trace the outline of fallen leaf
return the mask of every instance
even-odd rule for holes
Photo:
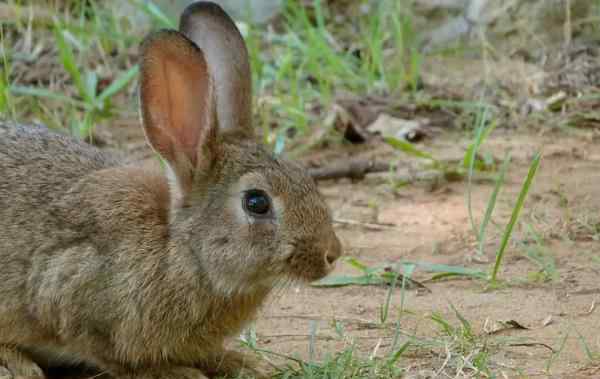
[[[366,128],[367,131],[374,134],[379,134],[385,138],[390,137],[411,142],[416,142],[421,140],[427,135],[424,131],[425,126],[429,125],[430,121],[427,119],[423,119],[407,120],[394,117],[387,114],[380,114],[375,121]]]
[[[487,328],[486,333],[490,335],[494,334],[498,334],[510,330],[526,330],[530,329],[521,324],[515,320],[508,320],[504,321],[495,321],[491,327]]]

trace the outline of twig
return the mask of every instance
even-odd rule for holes
[[[552,352],[553,353],[556,351],[550,346],[544,343],[534,342],[531,343],[514,343],[508,344],[508,346],[515,347],[535,347],[537,346],[546,348]]]
[[[379,162],[372,160],[351,160],[349,161],[339,162],[323,167],[308,169],[309,174],[315,181],[335,179],[348,178],[355,180],[362,180],[367,174],[387,172],[394,174],[394,179],[399,182],[434,181],[438,180],[455,181],[462,177],[458,171],[450,170],[446,171],[438,169],[419,172],[406,175],[396,172],[396,165],[391,163]],[[478,176],[477,180],[490,180],[487,176]]]
[[[378,230],[398,230],[398,228],[395,224],[383,223],[367,223],[354,220],[346,219],[336,218],[332,221],[335,223],[347,225],[358,226],[363,227],[367,229]]]
[[[326,167],[309,169],[309,174],[316,180],[322,180],[348,178],[356,180],[359,180],[364,178],[366,174],[373,173],[385,172],[393,170],[393,165],[388,163],[378,162],[374,160],[351,160],[353,161],[339,163]]]

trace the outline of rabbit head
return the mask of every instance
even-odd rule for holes
[[[148,37],[142,45],[141,79],[140,96],[142,120],[147,140],[164,161],[170,181],[169,233],[177,248],[191,251],[198,263],[198,275],[204,277],[213,288],[223,294],[239,294],[270,289],[278,281],[287,279],[316,280],[328,274],[341,253],[341,245],[333,230],[330,212],[311,177],[298,165],[275,156],[255,142],[252,124],[251,72],[245,43],[234,23],[217,4],[201,2],[190,5],[182,15],[179,31],[159,31]]]

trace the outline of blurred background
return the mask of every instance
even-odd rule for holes
[[[565,110],[546,127],[563,126],[575,120],[583,122],[579,107],[590,107],[586,102],[561,108],[572,94],[585,94],[599,85],[598,54],[600,2],[593,0],[363,0],[359,1],[339,0],[290,1],[278,0],[223,0],[222,4],[237,20],[249,46],[252,62],[257,118],[266,142],[281,149],[296,150],[317,143],[345,136],[351,140],[368,138],[366,129],[384,109],[415,108],[395,114],[406,118],[422,111],[449,109],[454,117],[431,118],[430,122],[439,126],[460,122],[474,109],[467,103],[478,102],[490,104],[500,121],[514,125],[526,123],[520,116],[550,108]],[[177,16],[190,0],[132,0],[122,1],[64,0],[44,1],[4,0],[0,5],[0,113],[5,118],[43,123],[85,137],[107,123],[135,118],[137,69],[135,65],[139,42],[151,29],[177,26]]]

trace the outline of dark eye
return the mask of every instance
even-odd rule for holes
[[[270,211],[271,207],[271,202],[269,197],[263,190],[248,190],[250,191],[245,192],[243,200],[243,206],[247,213],[254,215],[263,216],[267,215]]]

